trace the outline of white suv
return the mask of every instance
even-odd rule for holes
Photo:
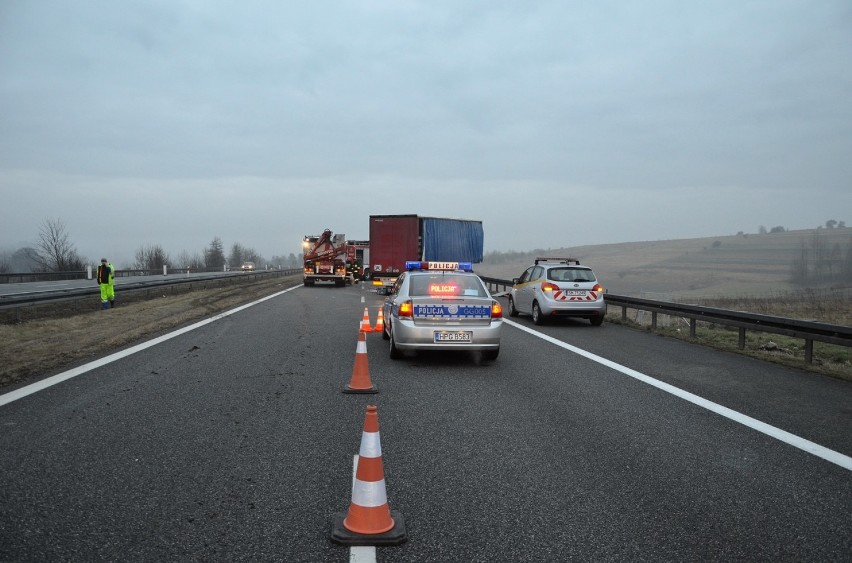
[[[548,258],[540,257],[518,278],[513,279],[513,286],[509,295],[508,309],[510,316],[518,316],[519,313],[530,314],[536,325],[541,325],[549,319],[557,317],[571,317],[588,318],[593,326],[601,326],[606,313],[606,305],[604,301],[604,288],[598,283],[595,275],[591,268],[581,265],[579,260],[571,258]]]

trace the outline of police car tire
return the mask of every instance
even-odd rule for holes
[[[402,352],[396,346],[392,333],[391,333],[389,337],[389,355],[390,359],[398,359],[402,358]]]
[[[482,352],[482,356],[483,360],[492,361],[497,359],[499,354],[499,348],[493,350],[486,350]]]

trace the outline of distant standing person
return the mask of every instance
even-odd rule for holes
[[[103,258],[100,265],[97,270],[97,279],[100,289],[102,309],[114,307],[115,300],[114,285],[114,268],[112,264],[108,262],[106,258]]]

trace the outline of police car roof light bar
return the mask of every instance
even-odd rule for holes
[[[451,271],[459,271],[473,272],[473,266],[471,262],[446,262],[412,261],[406,261],[406,270],[410,271],[415,270]]]

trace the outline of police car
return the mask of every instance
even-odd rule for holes
[[[390,359],[399,359],[407,350],[467,350],[480,351],[484,360],[495,360],[499,355],[501,329],[503,324],[502,307],[491,295],[484,283],[473,271],[471,263],[414,261],[406,263],[406,271],[400,274],[383,304],[384,327],[382,337],[389,342]]]

